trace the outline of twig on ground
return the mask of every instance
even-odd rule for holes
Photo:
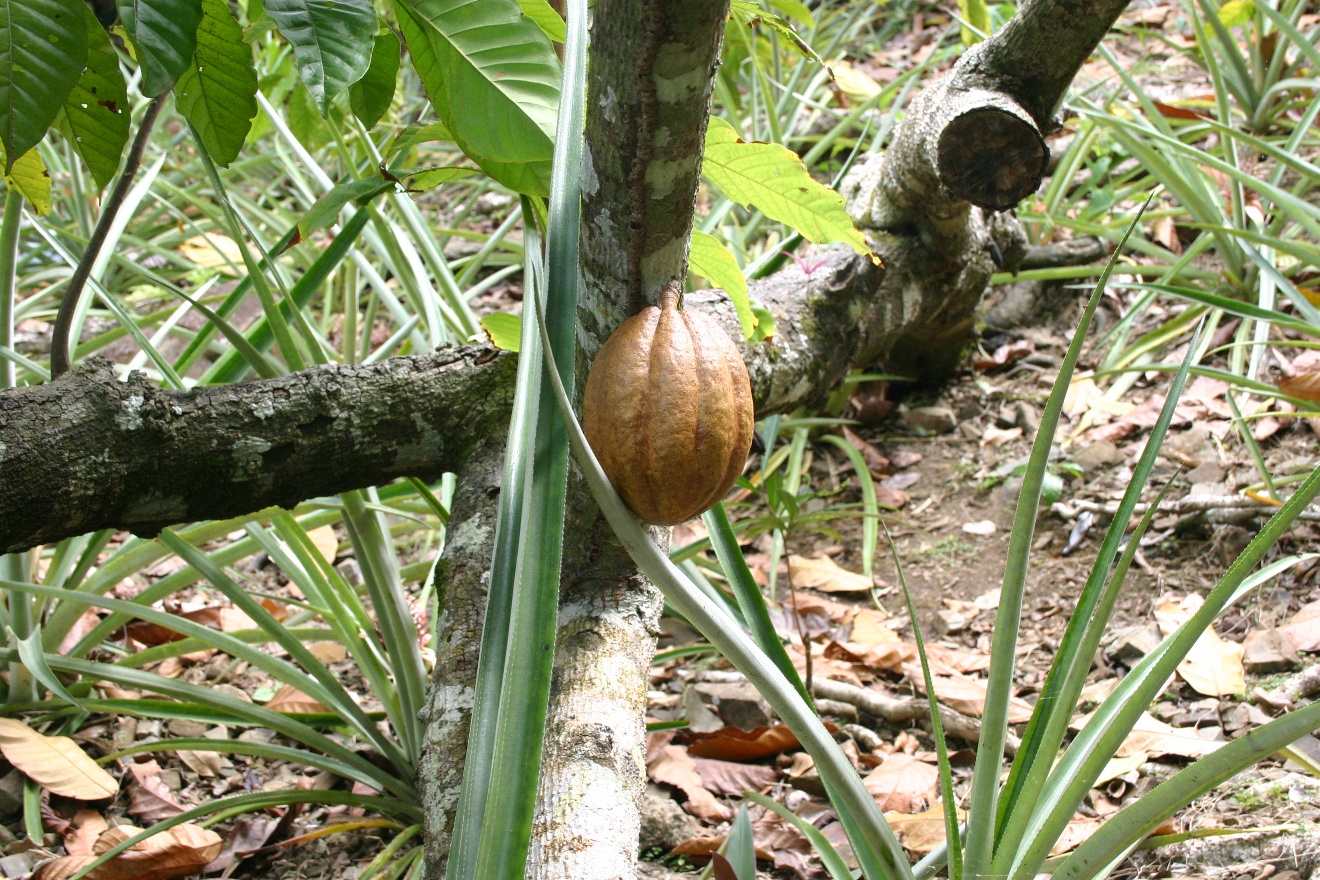
[[[814,681],[811,692],[817,697],[851,703],[864,712],[892,724],[899,724],[910,721],[924,721],[929,724],[930,713],[927,701],[923,699],[890,697],[841,682],[826,679]],[[971,743],[979,742],[980,724],[977,720],[940,705],[940,719],[946,734]],[[1006,752],[1010,755],[1015,754],[1020,743],[1018,738],[1009,733],[1006,743]]]
[[[1257,699],[1269,706],[1282,708],[1291,707],[1297,700],[1310,698],[1320,694],[1320,663],[1308,667],[1288,678],[1279,687],[1267,692],[1258,690]]]
[[[1182,499],[1164,502],[1160,509],[1162,513],[1173,515],[1202,514],[1211,515],[1220,512],[1230,512],[1251,516],[1271,514],[1278,506],[1244,496],[1228,495],[1190,495]],[[1118,502],[1097,502],[1084,499],[1073,499],[1067,502],[1057,502],[1050,507],[1052,511],[1063,518],[1072,521],[1085,511],[1113,516],[1119,507]],[[1320,521],[1320,511],[1306,510],[1297,519],[1309,521]],[[1138,503],[1134,512],[1137,516],[1149,509],[1149,503]]]
[[[1253,872],[1266,862],[1279,869],[1296,871],[1306,878],[1320,863],[1320,831],[1271,831],[1190,839],[1148,851],[1133,853],[1129,863],[1144,868],[1180,864],[1201,870],[1239,866],[1250,867]]]

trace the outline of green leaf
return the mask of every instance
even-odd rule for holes
[[[807,42],[796,32],[788,21],[778,15],[766,11],[753,0],[732,0],[730,11],[731,20],[746,27],[765,27],[782,39],[801,56],[824,66],[825,62]],[[775,6],[799,19],[803,10],[798,8],[802,4],[788,4],[774,3]],[[805,19],[809,27],[812,20],[808,11]]]
[[[507,351],[516,352],[520,351],[520,343],[522,320],[520,316],[502,312],[496,312],[484,316],[479,323],[486,333],[490,341],[496,348]]]
[[[1230,0],[1218,8],[1218,17],[1223,27],[1232,27],[1242,25],[1249,21],[1256,12],[1255,0]]]
[[[454,166],[444,166],[435,168],[419,169],[399,174],[406,191],[412,193],[425,192],[445,183],[478,175],[480,172],[473,168]]]
[[[958,0],[959,15],[968,24],[961,28],[961,38],[964,44],[969,46],[981,41],[991,33],[991,21],[989,9],[984,0]]]
[[[222,167],[230,164],[240,153],[257,110],[256,95],[257,78],[249,45],[243,41],[242,28],[231,13],[225,0],[202,0],[204,17],[197,31],[197,48],[190,66],[179,79],[175,88],[176,106],[196,129],[213,161]]]
[[[46,662],[46,657],[42,650],[41,635],[40,629],[36,629],[21,638],[10,629],[9,634],[12,642],[16,648],[24,665],[31,674],[55,696],[79,708],[83,708],[79,700],[70,694]]]
[[[722,854],[728,860],[728,865],[738,880],[755,880],[757,874],[755,847],[752,828],[745,801],[739,808],[732,825],[726,837]]]
[[[463,0],[397,0],[398,20],[419,75],[437,114],[464,153],[495,180],[519,192],[543,196],[549,193],[550,163],[559,89],[560,66],[547,37],[522,11],[516,0],[484,0],[480,5]]]
[[[370,64],[364,76],[350,87],[350,105],[354,113],[367,129],[373,128],[388,110],[394,96],[400,61],[401,44],[397,36],[391,31],[375,35]]]
[[[350,181],[338,184],[316,201],[298,225],[301,234],[304,239],[313,231],[330,226],[336,221],[341,210],[351,201],[363,206],[380,195],[395,190],[397,185],[394,181],[377,177],[360,180]]]
[[[0,141],[9,160],[5,166],[6,174],[17,159],[22,157],[40,142],[78,79],[87,57],[87,21],[80,0],[0,0]]]
[[[370,0],[266,0],[266,11],[284,37],[292,45],[301,78],[322,116],[327,115],[329,103],[352,84],[363,78],[370,65],[378,19]]]
[[[49,214],[51,206],[51,181],[45,166],[36,149],[31,149],[16,161],[4,177],[6,185],[21,193],[39,215]]]
[[[104,188],[117,172],[121,156],[129,137],[130,117],[126,85],[119,64],[119,60],[107,34],[89,7],[84,7],[87,21],[88,50],[86,66],[63,106],[60,128],[89,169],[98,187]]]
[[[519,0],[523,14],[535,22],[552,42],[563,43],[566,38],[566,25],[562,16],[545,0]]]
[[[763,306],[752,301],[750,307],[756,319],[757,324],[755,334],[748,342],[756,343],[773,338],[775,334],[775,323],[773,314]]]
[[[202,0],[117,0],[121,19],[134,45],[143,77],[142,92],[151,97],[161,95],[170,89],[189,66],[196,50],[197,30],[203,17]]]
[[[847,213],[841,196],[812,178],[797,155],[781,145],[743,142],[728,122],[712,116],[708,130],[702,174],[732,201],[758,209],[769,218],[786,224],[814,243],[840,242],[879,263],[861,231],[856,228]]]
[[[385,154],[387,162],[392,162],[397,158],[404,155],[413,148],[422,144],[440,141],[453,142],[453,136],[448,127],[442,122],[433,122],[426,124],[412,123],[398,133],[387,149]]]
[[[732,254],[715,237],[693,228],[688,268],[695,274],[704,278],[723,289],[735,306],[744,337],[750,340],[756,332],[757,320],[751,309],[747,291],[746,279]]]

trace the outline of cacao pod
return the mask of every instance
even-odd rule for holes
[[[659,307],[649,306],[620,325],[605,343],[591,366],[584,395],[583,428],[592,448],[615,489],[638,517],[652,525],[675,525],[708,510],[728,492],[745,464],[753,434],[753,406],[748,373],[737,347],[713,319],[703,314],[678,310],[676,292],[665,291]]]

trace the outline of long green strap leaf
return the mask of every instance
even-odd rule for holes
[[[521,532],[524,492],[520,490],[535,431],[540,373],[540,340],[531,321],[522,322],[519,363],[511,419],[507,436],[490,576],[462,784],[447,867],[447,876],[453,880],[473,878],[492,772],[495,736],[512,615],[517,556]],[[541,289],[541,239],[535,225],[529,222],[525,232],[525,291],[534,297]],[[535,212],[525,210],[524,214],[530,219]]]
[[[757,645],[776,665],[787,681],[791,683],[808,705],[812,705],[813,701],[784,647],[770,617],[766,601],[750,572],[722,503],[718,503],[701,517],[709,532],[712,546],[734,592],[743,617],[747,622]]]
[[[535,453],[528,460],[515,590],[495,740],[494,763],[476,865],[476,877],[486,880],[520,880],[524,875],[535,807],[556,639],[569,449],[565,427],[551,388],[541,381],[537,397]],[[557,378],[572,388],[579,272],[579,232],[586,83],[587,0],[572,0],[568,5],[563,81],[551,179],[546,245],[546,304],[555,322],[541,329],[548,334],[547,351],[567,370]]]
[[[1011,532],[1000,602],[996,615],[991,651],[991,668],[972,784],[965,857],[966,880],[981,880],[990,869],[994,846],[1000,774],[1008,725],[1008,709],[1013,687],[1013,669],[1029,560],[1038,510],[1049,454],[1058,425],[1069,381],[1080,355],[1088,328],[1124,243],[1139,223],[1144,205],[1130,224],[1093,291],[1060,368],[1058,377],[1043,413],[1024,477]]]

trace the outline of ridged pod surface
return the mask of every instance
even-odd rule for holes
[[[714,320],[700,313],[677,310],[677,294],[666,290],[659,307],[649,306],[620,325],[605,343],[592,365],[584,394],[583,427],[592,448],[615,489],[638,517],[652,525],[677,525],[709,509],[728,492],[745,464],[753,434],[753,405],[748,374],[737,347]]]

